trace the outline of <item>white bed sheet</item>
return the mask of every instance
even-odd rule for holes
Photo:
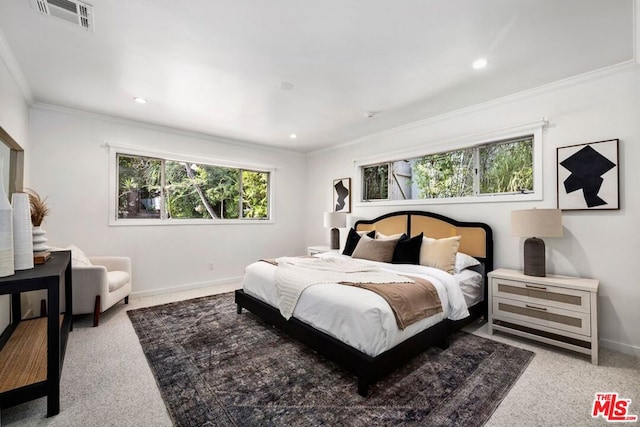
[[[398,329],[392,310],[384,299],[375,293],[364,289],[332,283],[312,285],[303,292],[293,313],[294,317],[371,356],[377,356],[416,334],[445,319],[459,320],[469,315],[463,293],[453,276],[440,270],[423,266],[372,262],[387,271],[414,275],[428,279],[436,287],[444,312],[416,322],[403,330]],[[277,308],[277,291],[274,278],[276,267],[266,262],[258,262],[247,266],[242,287],[245,292]],[[318,256],[344,256],[334,253],[325,253]]]
[[[455,277],[463,293],[467,307],[470,307],[484,300],[483,276],[476,271],[469,269],[465,269],[458,273],[454,274]]]

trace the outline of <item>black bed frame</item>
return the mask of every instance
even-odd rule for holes
[[[240,290],[235,291],[235,300],[238,315],[245,308],[266,322],[278,328],[322,355],[354,374],[357,378],[358,393],[363,397],[367,396],[369,386],[432,346],[437,345],[443,349],[449,348],[449,334],[481,317],[487,318],[487,302],[488,288],[487,273],[493,269],[493,249],[492,230],[487,224],[474,222],[461,222],[435,213],[419,211],[403,211],[383,215],[373,220],[361,221],[355,223],[371,224],[379,220],[393,216],[410,214],[432,217],[457,226],[483,228],[486,234],[486,258],[477,258],[482,262],[484,269],[484,300],[469,309],[471,316],[459,321],[451,321],[447,319],[423,331],[375,357],[370,356],[292,317],[288,321],[281,315],[278,309]]]

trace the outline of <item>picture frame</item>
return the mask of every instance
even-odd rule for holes
[[[607,140],[561,147],[557,147],[557,207],[563,211],[578,210],[615,210],[620,209],[619,187],[619,139]]]
[[[351,178],[341,178],[333,180],[333,200],[334,212],[351,213]]]

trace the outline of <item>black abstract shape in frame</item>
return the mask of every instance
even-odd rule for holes
[[[337,212],[344,210],[346,203],[346,199],[349,194],[349,190],[344,185],[342,180],[339,180],[334,186],[338,197],[336,201],[335,210]]]
[[[598,194],[604,181],[602,177],[605,173],[614,168],[617,165],[611,161],[590,146],[588,145],[559,163],[572,173],[563,181],[566,192],[569,193],[582,189],[584,198],[586,203],[589,208],[608,204],[608,202],[599,197]]]

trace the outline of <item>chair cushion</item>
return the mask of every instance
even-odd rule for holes
[[[130,278],[128,272],[118,271],[107,271],[107,275],[109,287],[109,291],[112,292],[122,287],[129,282]]]

